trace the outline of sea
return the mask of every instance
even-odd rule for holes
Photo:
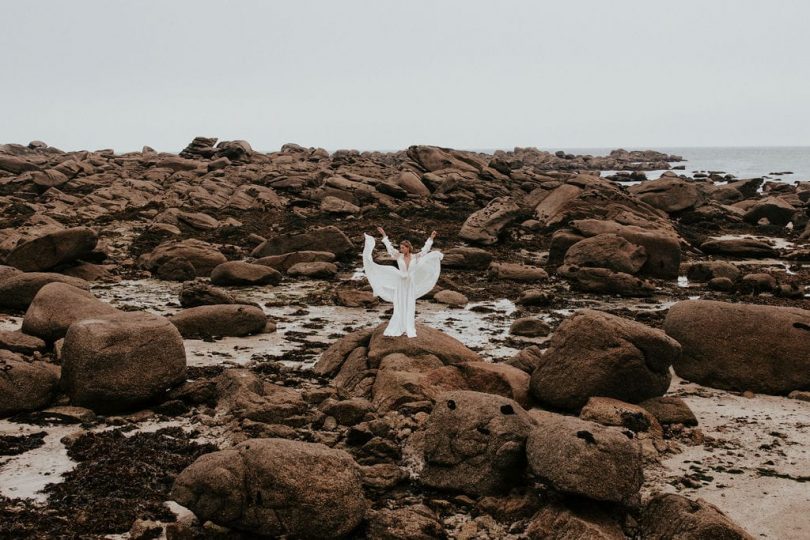
[[[783,182],[792,183],[800,181],[810,181],[810,146],[775,147],[626,147],[625,150],[655,150],[684,157],[684,161],[670,164],[673,166],[684,165],[686,170],[674,172],[690,175],[700,172],[717,171],[733,175],[739,179],[761,177]],[[574,154],[607,155],[614,148],[556,148],[547,150],[553,151],[562,150]],[[652,179],[658,178],[664,171],[645,171],[647,178]],[[614,171],[605,171],[602,175],[607,175]]]

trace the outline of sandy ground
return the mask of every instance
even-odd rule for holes
[[[689,383],[674,376],[669,394],[683,397],[696,414],[706,442],[695,446],[680,445],[680,453],[666,455],[661,464],[645,469],[647,479],[642,492],[645,497],[656,491],[676,491],[690,497],[701,497],[714,504],[756,537],[774,539],[810,538],[810,403],[774,396],[756,395],[750,398]],[[385,320],[390,305],[384,303],[369,309],[307,305],[303,298],[325,284],[316,281],[291,283],[276,287],[232,288],[233,292],[259,304],[277,323],[277,332],[244,338],[227,338],[214,341],[186,340],[189,365],[246,364],[252,361],[279,360],[290,365],[311,364],[336,335]],[[453,308],[423,300],[417,304],[417,320],[447,332],[489,359],[507,358],[531,343],[541,343],[545,338],[511,340],[507,330],[517,308],[508,300],[472,303],[463,308]],[[45,445],[21,455],[0,458],[0,495],[41,499],[39,492],[48,482],[55,482],[75,465],[68,457],[61,438],[79,429],[75,426],[46,427],[16,424],[0,420],[0,435],[18,435],[46,430]],[[93,286],[94,294],[116,306],[168,315],[181,309],[176,299],[180,284],[148,279]],[[655,311],[668,308],[673,302],[665,299],[632,301],[606,297],[601,301],[572,301],[571,307],[539,314],[549,322],[557,321],[580,307],[603,308],[620,304],[631,309]],[[139,431],[183,424],[184,420],[165,422],[145,422],[139,425]],[[0,316],[0,329],[18,329],[20,317]],[[295,349],[306,351],[306,360],[284,360]],[[688,287],[688,281],[680,279],[679,286]],[[356,275],[339,276],[345,279],[358,279]]]
[[[810,538],[810,403],[778,396],[755,395],[751,398],[690,383],[674,376],[668,395],[681,396],[694,412],[706,440],[703,445],[683,446],[683,452],[665,459],[660,466],[644,470],[647,479],[643,492],[659,490],[680,493],[691,498],[702,498],[714,504],[756,537],[774,539]],[[688,487],[678,481],[686,476],[694,486]]]

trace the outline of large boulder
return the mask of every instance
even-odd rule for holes
[[[700,250],[707,254],[746,258],[761,258],[778,257],[778,252],[774,247],[763,241],[751,238],[717,238],[708,240],[700,245]]]
[[[307,420],[302,416],[308,410],[308,405],[297,390],[263,381],[254,373],[245,369],[227,369],[216,378],[217,410],[241,418],[260,422],[276,424],[301,424]]]
[[[39,166],[34,163],[18,157],[1,153],[0,154],[0,170],[6,171],[14,174],[18,174],[29,171],[35,171],[39,170]]]
[[[289,267],[287,271],[288,275],[295,277],[304,277],[318,279],[329,279],[335,276],[337,272],[337,267],[334,263],[322,261],[314,262],[300,262]]]
[[[724,261],[697,261],[685,265],[685,272],[688,280],[698,282],[708,282],[716,278],[726,278],[734,282],[740,277],[741,273],[738,267],[731,263]]]
[[[277,284],[281,282],[282,276],[280,272],[268,266],[256,264],[252,264],[244,261],[230,261],[218,265],[212,270],[210,276],[212,285],[227,286],[231,285],[240,286]]]
[[[37,410],[43,408],[49,404],[55,395],[58,388],[59,378],[59,367],[43,362],[29,362],[20,356],[7,350],[0,350],[0,418],[16,413]]]
[[[439,538],[445,538],[445,531],[438,516],[428,507],[422,504],[394,509],[382,508],[375,511],[370,511],[368,517],[367,540],[433,540]]]
[[[569,224],[573,221],[588,218],[599,220],[619,222],[624,225],[638,226],[647,229],[673,230],[668,218],[664,212],[649,205],[632,195],[624,192],[611,181],[594,175],[583,175],[566,179],[566,183],[542,194],[535,208],[535,215],[541,227],[555,229]],[[533,198],[531,193],[527,198]]]
[[[627,297],[643,297],[652,295],[655,289],[653,285],[648,281],[623,272],[615,272],[607,268],[583,267],[568,265],[564,265],[557,268],[557,273],[564,278],[571,280],[573,287],[578,290],[601,294],[614,294]]]
[[[534,266],[515,263],[497,262],[492,262],[488,268],[488,273],[492,278],[513,281],[519,281],[530,282],[543,281],[548,279],[548,274],[544,269]]]
[[[394,353],[384,357],[375,371],[370,370],[366,359],[359,357],[353,353],[346,361],[342,369],[335,378],[335,384],[340,389],[356,393],[364,392],[367,381],[373,381],[371,392],[372,403],[382,413],[398,409],[409,403],[432,401],[437,393],[441,392],[440,386],[435,393],[426,380],[427,374],[444,366],[440,360],[432,355],[412,357],[399,353]]]
[[[360,469],[348,453],[319,444],[281,439],[250,439],[231,448],[203,455],[178,475],[171,492],[171,498],[191,510],[201,520],[264,536],[306,538],[339,538],[347,535],[361,523],[369,506],[363,494]]]
[[[118,412],[142,405],[162,396],[167,389],[184,381],[186,373],[186,358],[182,337],[174,326],[165,318],[144,312],[123,312],[117,314],[77,321],[71,325],[65,337],[62,349],[62,368],[61,385],[73,404],[104,412]]]
[[[628,191],[649,205],[671,214],[694,208],[703,203],[704,198],[702,192],[694,181],[690,181],[677,178],[670,178],[664,177],[659,179],[646,181],[629,187]]]
[[[159,245],[151,252],[140,257],[138,262],[149,271],[158,272],[163,265],[178,261],[185,261],[192,267],[197,277],[208,277],[215,267],[227,261],[226,257],[214,246],[206,242],[195,239],[188,239],[179,241],[170,241]]]
[[[503,396],[518,402],[522,407],[530,407],[529,388],[530,374],[508,364],[487,362],[467,362],[439,367],[426,373],[422,383],[426,390],[426,395],[434,397],[443,391],[460,390],[467,390]]]
[[[460,229],[459,236],[466,240],[485,245],[490,245],[496,243],[502,230],[514,220],[521,212],[521,207],[509,197],[499,197],[492,200],[486,207],[471,214],[465,221]]]
[[[103,412],[120,412],[140,406],[162,396],[167,389],[184,381],[186,373],[186,355],[182,337],[166,318],[144,312],[124,312],[106,316],[80,320],[69,326],[62,349],[62,388],[69,396],[72,404]]]
[[[384,335],[384,331],[387,326],[387,322],[376,327],[370,338],[368,356],[371,363],[376,367],[385,356],[394,353],[401,353],[410,357],[433,355],[440,359],[444,364],[450,364],[483,361],[483,358],[456,339],[441,331],[428,326],[417,323],[416,327],[417,335],[414,339],[403,336],[392,337]]]
[[[625,540],[626,537],[620,525],[606,512],[595,505],[584,502],[578,504],[574,501],[567,501],[567,505],[553,504],[545,506],[532,517],[526,529],[526,537],[530,540]]]
[[[356,349],[363,347],[364,358],[366,354],[365,346],[368,344],[373,333],[379,329],[382,325],[378,325],[378,327],[366,328],[361,329],[348,334],[338,339],[323,352],[313,368],[313,372],[317,375],[322,376],[334,376],[341,368],[349,355]]]
[[[51,283],[44,286],[36,295],[27,310],[23,319],[22,331],[27,334],[38,337],[48,342],[53,342],[65,336],[70,325],[79,320],[114,314],[120,312],[115,307],[99,300],[88,291],[63,283]]]
[[[55,273],[29,272],[14,275],[0,282],[0,308],[23,310],[27,309],[39,291],[49,283],[63,283],[79,289],[89,290],[89,283],[82,279]]]
[[[253,250],[252,256],[256,258],[284,254],[297,251],[327,251],[339,256],[355,251],[355,246],[351,241],[341,230],[334,226],[329,226],[318,229],[314,229],[305,233],[281,235],[267,240],[262,243]]]
[[[8,331],[4,330],[0,330],[0,349],[28,355],[30,355],[37,351],[43,351],[47,346],[45,342],[37,337],[28,335],[18,330]]]
[[[479,168],[459,158],[450,149],[424,145],[412,145],[407,150],[407,156],[427,171],[436,171],[450,168],[457,169],[461,171],[478,172]]]
[[[676,373],[683,378],[709,386],[725,389],[776,394],[786,394],[793,390],[810,388],[810,311],[798,308],[732,303],[704,300],[681,301],[671,307],[664,322],[664,331],[682,345],[682,356],[672,361]]]
[[[694,426],[698,425],[698,421],[695,415],[682,398],[674,396],[662,396],[643,401],[639,405],[655,417],[658,422],[663,425],[678,424],[682,424],[686,426]]]
[[[257,259],[254,263],[271,267],[281,272],[285,272],[291,267],[298,263],[323,262],[333,262],[335,259],[335,254],[327,251],[297,251],[295,252],[285,253],[278,255],[271,255]]]
[[[646,227],[634,225],[626,225],[613,221],[590,219],[574,220],[571,225],[579,234],[588,237],[604,234],[615,234],[636,245],[642,246],[645,250],[646,261],[639,271],[640,274],[658,278],[671,279],[677,278],[681,257],[681,252],[679,239],[673,230],[662,227]]]
[[[430,191],[421,180],[420,176],[412,171],[407,170],[403,170],[393,179],[394,183],[407,191],[407,192],[421,197],[430,195]]]
[[[566,319],[557,329],[549,342],[549,347],[532,374],[531,389],[533,396],[541,403],[564,410],[578,410],[593,396],[610,397],[631,403],[635,403],[666,393],[670,383],[669,367],[680,356],[680,345],[663,332],[633,321],[595,310],[583,309]]]
[[[647,259],[646,250],[642,247],[630,242],[615,234],[601,234],[581,240],[569,248],[566,253],[564,259],[564,264],[582,267],[589,267],[606,268],[614,271],[630,274],[636,274],[644,265]]]
[[[186,338],[198,338],[214,336],[230,336],[239,337],[262,332],[267,324],[267,318],[262,309],[256,306],[240,304],[223,304],[219,305],[205,305],[185,309],[170,317],[171,323],[179,330],[181,335]]]
[[[27,272],[40,272],[51,269],[61,264],[73,261],[87,255],[95,248],[98,238],[96,233],[91,229],[84,227],[78,227],[52,232],[41,236],[17,246],[6,258],[6,264]]]
[[[455,391],[440,395],[434,408],[425,425],[424,442],[424,466],[420,474],[420,483],[433,488],[458,491],[473,495],[493,493],[509,489],[522,475],[525,468],[525,440],[534,423],[528,413],[514,401],[500,396],[469,391]]]
[[[532,415],[538,426],[531,430],[526,443],[526,457],[531,470],[558,491],[583,496],[591,499],[628,504],[636,498],[643,482],[642,451],[640,443],[619,428],[605,426],[576,418],[540,411]]]
[[[183,282],[179,295],[180,305],[185,308],[195,307],[205,305],[230,304],[239,303],[236,298],[229,292],[211,285],[202,280],[195,280]]]
[[[564,223],[568,216],[569,207],[574,206],[574,203],[583,192],[582,188],[568,184],[563,184],[550,192],[539,202],[535,208],[535,216],[542,226],[547,227],[553,227]]]
[[[744,221],[753,224],[757,224],[760,220],[764,218],[772,225],[783,226],[790,223],[796,210],[796,208],[786,201],[778,197],[767,197],[758,201],[746,211],[743,217]]]
[[[672,539],[687,540],[754,540],[752,536],[733,522],[715,506],[702,499],[694,501],[680,495],[670,494],[657,494],[648,503],[642,514],[640,522],[640,532],[643,538],[650,540],[668,540]]]
[[[442,266],[449,268],[456,268],[470,270],[484,270],[489,266],[493,258],[492,254],[488,251],[480,248],[470,247],[457,247],[448,249],[443,252]]]

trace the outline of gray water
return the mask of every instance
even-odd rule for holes
[[[791,182],[810,180],[810,146],[797,146],[795,147],[650,147],[646,148],[634,147],[626,147],[625,150],[639,150],[650,149],[682,156],[686,161],[671,164],[672,166],[685,165],[685,170],[675,172],[690,174],[697,172],[720,171],[731,174],[739,178],[766,177],[778,181]],[[613,149],[609,148],[561,148],[561,150],[575,154],[606,155]],[[646,173],[648,178],[657,178],[664,171],[650,171]],[[777,175],[771,173],[790,171],[793,174]]]

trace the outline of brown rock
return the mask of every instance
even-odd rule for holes
[[[368,355],[371,363],[377,366],[384,356],[394,353],[401,353],[410,357],[433,355],[440,359],[444,364],[451,364],[474,361],[484,361],[479,355],[454,338],[440,331],[428,326],[416,323],[417,336],[413,339],[405,336],[392,337],[383,335],[388,322],[384,322],[375,328],[370,340]]]
[[[189,262],[194,269],[197,277],[208,277],[213,269],[228,259],[212,245],[194,238],[180,241],[169,241],[158,246],[150,253],[142,256],[139,260],[140,264],[149,270],[154,271],[172,259],[184,259]]]
[[[755,203],[743,216],[744,221],[753,224],[757,224],[762,218],[766,219],[771,225],[784,226],[790,223],[796,210],[794,206],[781,198],[772,196],[761,200]]]
[[[666,540],[676,538],[686,540],[702,540],[706,539],[721,540],[754,540],[752,536],[734,523],[715,506],[701,499],[693,501],[676,494],[659,494],[651,499],[644,510],[640,524],[640,531],[645,539],[654,540]]]
[[[70,325],[79,320],[93,318],[120,313],[115,307],[99,300],[88,291],[63,283],[51,283],[44,286],[37,294],[31,303],[25,314],[22,325],[22,331],[27,334],[38,337],[50,343],[64,337]]]
[[[711,254],[745,258],[745,257],[758,258],[778,257],[778,252],[771,246],[763,241],[745,238],[735,238],[733,239],[718,239],[710,240],[701,244],[700,248],[704,253]]]
[[[543,337],[548,335],[551,333],[551,329],[546,322],[539,318],[535,317],[525,317],[514,320],[510,326],[509,333],[515,335],[531,337]]]
[[[46,347],[46,343],[37,337],[25,334],[20,331],[8,331],[0,330],[0,349],[28,355],[30,355],[37,351],[43,351]]]
[[[698,425],[698,421],[694,414],[685,402],[681,398],[672,396],[662,396],[649,399],[642,402],[639,405],[651,413],[657,419],[659,423],[664,425],[675,424],[682,424],[686,426],[694,426]]]
[[[298,263],[305,262],[333,262],[335,259],[335,254],[327,251],[298,251],[277,255],[272,255],[259,258],[254,263],[272,267],[282,272],[286,272],[290,267]]]
[[[212,286],[201,280],[188,281],[183,283],[179,296],[181,306],[185,308],[195,307],[203,305],[230,304],[238,303],[235,297],[230,293],[226,291]]]
[[[256,258],[284,254],[297,251],[328,251],[339,257],[350,252],[355,253],[355,246],[347,236],[335,226],[329,226],[300,234],[282,235],[267,240],[253,250],[252,256]]]
[[[370,512],[368,519],[368,525],[367,536],[369,540],[431,540],[445,537],[444,529],[438,517],[431,509],[424,505],[419,504],[403,508],[391,509],[383,508],[379,510]]]
[[[425,425],[424,446],[424,466],[420,474],[420,483],[433,488],[459,491],[473,495],[496,493],[514,486],[522,475],[525,467],[525,456],[524,449],[526,438],[534,423],[528,413],[514,401],[500,396],[467,391],[456,391],[440,395],[432,412]]]
[[[629,187],[628,191],[646,203],[668,213],[676,213],[700,206],[704,200],[702,192],[694,181],[689,181],[677,178],[663,178],[645,181]]]
[[[615,234],[601,234],[583,240],[571,246],[565,254],[564,263],[572,266],[606,268],[618,272],[633,274],[637,273],[644,265],[647,259],[646,250],[642,247],[632,243]]]
[[[612,426],[626,428],[636,433],[649,432],[659,437],[662,435],[662,428],[655,416],[641,406],[627,403],[616,399],[601,397],[591,397],[581,411],[579,417],[584,420],[595,422],[607,426]]]
[[[58,387],[59,375],[59,367],[43,362],[28,362],[18,355],[9,351],[0,349],[0,418],[20,412],[33,411],[43,408],[48,405],[55,395]]]
[[[703,300],[680,301],[671,307],[664,322],[664,331],[682,345],[683,355],[672,363],[677,374],[685,379],[716,388],[772,394],[786,394],[795,389],[803,389],[810,386],[810,356],[807,343],[810,338],[810,311],[796,308],[731,303]]]
[[[557,273],[561,276],[572,281],[573,287],[581,291],[605,294],[614,294],[629,297],[643,297],[652,295],[654,287],[649,281],[643,280],[626,273],[617,272],[604,268],[593,268],[563,265],[557,269]]]
[[[548,275],[546,271],[541,268],[529,265],[525,265],[512,263],[498,263],[494,262],[490,264],[488,271],[489,275],[497,279],[516,281],[525,281],[529,282],[548,280]]]
[[[39,291],[46,285],[50,283],[63,283],[84,290],[89,290],[89,284],[81,279],[54,273],[27,272],[15,275],[0,282],[0,307],[21,310],[27,309]]]
[[[539,424],[529,434],[526,444],[526,456],[531,470],[557,490],[601,501],[617,502],[626,504],[636,498],[643,482],[642,459],[641,447],[638,441],[629,437],[619,428],[609,427],[576,418],[536,410],[532,418]]]
[[[321,261],[315,262],[300,262],[295,264],[288,268],[287,274],[294,277],[303,277],[319,279],[329,279],[334,277],[337,272],[337,267],[334,263]]]
[[[103,412],[118,412],[142,405],[163,395],[167,389],[185,380],[186,360],[182,337],[172,324],[165,318],[144,312],[124,312],[116,314],[77,321],[68,329],[62,350],[62,387],[69,396],[72,404]]]
[[[179,331],[184,338],[189,338],[215,336],[232,336],[239,337],[263,332],[268,319],[262,309],[256,306],[240,304],[223,304],[221,305],[205,305],[185,309],[169,318],[171,322]]]
[[[438,302],[449,305],[462,307],[469,302],[468,298],[463,294],[456,291],[447,290],[443,290],[433,294],[433,299]]]
[[[531,390],[534,397],[541,403],[560,409],[577,410],[592,396],[610,397],[632,403],[637,403],[649,398],[662,395],[667,391],[670,381],[669,367],[680,356],[680,348],[677,342],[658,330],[630,320],[594,310],[585,309],[577,311],[559,326],[549,342],[549,347],[532,375]]]
[[[526,530],[526,535],[529,540],[624,540],[626,537],[622,529],[617,522],[609,517],[605,512],[594,505],[582,504],[572,507],[553,504],[545,507],[532,517]]]
[[[226,286],[240,286],[277,284],[281,282],[282,277],[281,273],[270,267],[262,265],[249,263],[242,261],[230,261],[217,265],[211,272],[211,283],[215,285]]]
[[[340,538],[354,530],[364,518],[369,504],[364,497],[358,466],[348,453],[319,444],[270,438],[266,439],[250,439],[232,448],[204,455],[178,475],[171,492],[171,497],[194,512],[201,519],[246,532],[276,537],[287,536],[299,538]]]
[[[480,248],[468,247],[458,247],[449,249],[443,252],[442,266],[449,268],[458,268],[470,270],[483,270],[487,268],[492,261],[492,254],[485,250]]]
[[[91,229],[84,227],[78,227],[49,233],[26,242],[16,247],[6,258],[6,264],[27,272],[39,272],[51,269],[61,264],[73,261],[90,253],[95,247],[97,243],[97,234]]]
[[[484,208],[470,215],[463,224],[459,233],[460,237],[469,241],[485,245],[495,244],[502,230],[520,215],[522,209],[509,197],[499,197],[494,199]]]

